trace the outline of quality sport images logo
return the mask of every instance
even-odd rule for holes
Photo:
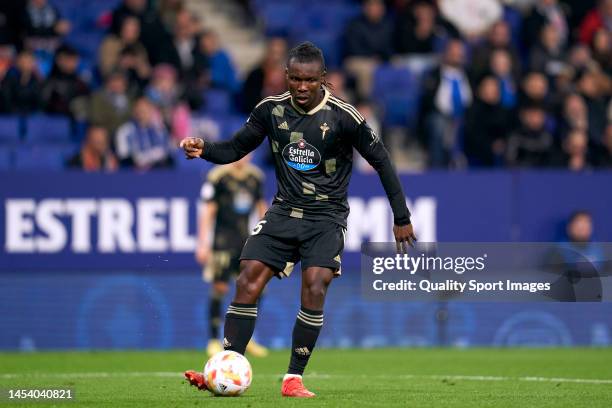
[[[304,139],[300,139],[299,141],[287,144],[284,148],[282,154],[285,161],[290,167],[300,171],[306,171],[311,170],[317,167],[321,160],[321,156],[318,150],[313,146],[307,143]]]

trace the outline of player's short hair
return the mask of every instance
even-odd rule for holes
[[[583,209],[580,209],[573,211],[570,215],[568,219],[568,224],[570,224],[574,222],[577,218],[582,217],[586,217],[592,219],[592,213],[587,210]]]
[[[305,41],[290,50],[287,56],[287,68],[292,61],[300,63],[308,63],[316,61],[320,63],[322,72],[325,72],[326,70],[325,62],[323,54],[320,48],[319,48],[311,42]]]

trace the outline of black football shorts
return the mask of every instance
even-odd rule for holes
[[[223,282],[228,283],[232,277],[236,277],[239,273],[239,256],[239,252],[235,250],[212,250],[211,259],[207,264],[204,270],[204,281],[209,282]]]
[[[243,248],[240,260],[258,260],[270,266],[275,272],[278,278],[288,277],[291,273],[295,264],[301,261],[302,270],[313,266],[331,268],[336,276],[341,275],[341,256],[344,246],[345,229],[341,225],[328,221],[319,221],[309,220],[268,212],[255,228],[252,235],[248,238]]]

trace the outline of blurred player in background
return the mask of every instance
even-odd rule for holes
[[[226,314],[224,330],[224,348],[243,354],[254,330],[257,313],[257,300],[272,276],[289,277],[296,263],[301,262],[302,275],[301,304],[293,330],[290,364],[281,386],[282,396],[308,398],[316,396],[303,386],[302,375],[313,351],[323,323],[323,308],[327,290],[333,278],[340,275],[342,255],[349,208],[347,198],[355,148],[378,173],[392,208],[394,217],[393,231],[399,250],[416,240],[402,187],[385,148],[378,135],[368,126],[363,117],[353,106],[335,97],[327,87],[325,62],[321,50],[307,41],[291,50],[287,57],[286,78],[289,92],[263,99],[253,110],[247,122],[229,141],[218,143],[205,142],[198,138],[186,138],[180,143],[188,159],[201,158],[216,163],[229,163],[239,160],[260,145],[267,136],[273,153],[278,190],[272,205],[246,242],[241,255],[240,274],[237,280],[235,296]],[[192,385],[205,390],[206,381],[201,373],[187,371],[185,375]]]
[[[221,308],[223,299],[229,291],[229,280],[239,274],[240,253],[245,242],[249,235],[249,217],[256,211],[259,220],[265,215],[266,207],[262,192],[263,174],[260,169],[249,162],[249,154],[239,161],[223,166],[218,166],[212,169],[201,189],[202,208],[200,213],[198,229],[198,245],[196,251],[196,260],[204,267],[203,276],[205,281],[212,284],[209,307],[209,339],[206,352],[211,356],[224,349],[218,337],[221,320]],[[252,356],[263,357],[268,353],[266,348],[251,340],[246,349]]]
[[[552,257],[548,260],[553,272],[560,275],[560,279],[554,282],[549,293],[552,298],[559,301],[569,301],[574,302],[578,301],[599,302],[603,301],[603,290],[600,276],[608,276],[610,272],[605,259],[605,250],[599,242],[593,241],[593,219],[591,213],[586,210],[576,210],[569,217],[566,227],[566,239],[557,246],[553,252]]]

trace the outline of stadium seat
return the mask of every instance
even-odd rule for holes
[[[203,108],[203,113],[211,115],[216,117],[220,116],[224,116],[230,113],[232,104],[232,98],[231,94],[227,91],[218,89],[212,89],[204,92],[204,98],[205,102]]]
[[[234,133],[244,125],[246,121],[246,117],[235,115],[233,115],[220,120],[221,133],[220,137],[222,140],[226,140],[232,137]]]
[[[415,82],[411,71],[404,67],[397,67],[390,65],[382,65],[376,69],[374,73],[372,98],[384,108],[384,123],[388,126],[408,126],[413,125],[416,119],[418,104],[418,86]]]
[[[19,142],[20,136],[20,117],[11,115],[9,116],[0,116],[0,144],[14,144]]]
[[[0,171],[10,170],[12,167],[12,151],[10,148],[6,147],[0,147]]]
[[[335,68],[339,67],[341,60],[340,41],[339,34],[322,30],[310,30],[302,34],[296,34],[291,37],[292,42],[296,44],[303,41],[310,41],[317,45],[323,52],[325,58],[326,64],[328,68]]]
[[[296,21],[295,17],[296,13],[296,5],[291,2],[282,1],[266,2],[262,9],[262,16],[264,20],[266,29],[266,34],[269,36],[284,36],[288,34],[292,25]]]
[[[16,169],[20,170],[37,169],[60,170],[65,168],[65,162],[70,156],[76,152],[77,147],[71,144],[62,144],[52,145],[39,144],[30,146],[20,146],[15,149],[14,161]]]
[[[61,115],[55,115],[37,114],[37,115],[28,116],[26,124],[26,141],[31,142],[62,143],[68,143],[71,139],[72,132],[69,118]]]
[[[66,42],[76,48],[82,58],[89,61],[94,62],[96,59],[99,47],[105,34],[101,31],[94,31],[89,30],[85,31],[75,31],[70,33],[66,38]]]

